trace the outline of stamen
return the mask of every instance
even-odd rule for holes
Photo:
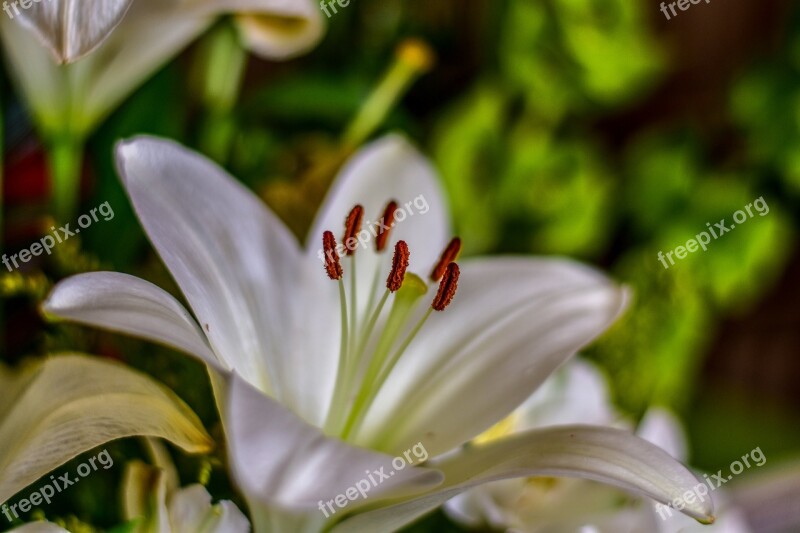
[[[441,282],[436,296],[432,303],[432,308],[437,311],[443,311],[452,301],[457,289],[458,280],[460,273],[460,269],[456,263],[450,263],[447,268]]]
[[[440,280],[445,273],[445,271],[450,263],[454,262],[457,258],[461,248],[461,239],[455,236],[450,242],[443,252],[438,262],[434,268],[430,276],[431,280],[435,282]]]
[[[380,227],[379,232],[376,238],[376,248],[379,253],[385,249],[391,229],[394,224],[395,213],[398,207],[397,201],[390,201],[385,208]]]
[[[356,205],[351,211],[348,216],[345,223],[344,246],[345,244],[346,255],[353,255],[358,247],[358,236],[361,230],[362,223],[364,212],[364,208],[360,205]]]
[[[323,234],[323,247],[325,259],[325,269],[330,279],[335,280],[341,280],[343,273],[339,256],[336,250],[336,241],[332,231],[325,231]]]
[[[397,292],[402,286],[407,268],[408,268],[410,255],[408,247],[405,241],[400,240],[396,243],[391,272],[386,283],[387,289],[391,292]]]

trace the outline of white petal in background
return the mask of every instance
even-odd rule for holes
[[[85,57],[65,67],[54,63],[51,53],[32,32],[15,20],[0,16],[0,34],[13,76],[42,128],[50,132],[59,132],[68,124],[71,132],[88,133],[158,69],[173,58],[209,27],[219,15],[243,12],[238,17],[243,23],[242,34],[246,44],[252,43],[255,51],[266,57],[283,58],[301,53],[316,44],[325,31],[319,11],[312,0],[258,0],[235,2],[216,0],[135,0],[121,22],[96,49]],[[99,2],[76,1],[75,3],[93,5]],[[252,20],[260,21],[254,28]]]
[[[252,52],[262,57],[276,59],[287,59],[301,54],[309,50],[318,43],[324,32],[325,26],[321,11],[314,0],[194,0],[200,9],[207,9],[216,14],[235,14],[244,43]]]
[[[609,426],[622,421],[619,414],[615,412],[611,399],[607,381],[599,368],[585,360],[576,357],[547,379],[526,402],[515,411],[517,419],[514,430],[519,431],[556,425],[575,424],[588,424]]]
[[[4,415],[0,422],[0,501],[5,501],[27,485],[76,456],[106,442],[128,436],[141,435],[164,438],[191,454],[209,451],[213,444],[194,413],[171,391],[148,377],[119,364],[81,355],[65,355],[51,358],[22,373],[25,388],[15,387],[11,396],[4,388],[0,410]]]
[[[242,512],[232,502],[225,500],[213,505],[211,496],[202,485],[196,484],[182,488],[170,487],[164,471],[135,460],[127,465],[123,483],[124,491],[124,509],[126,521],[140,519],[131,533],[249,533],[250,524]]]
[[[586,426],[564,426],[556,428],[532,431],[482,446],[474,446],[443,459],[432,461],[430,466],[444,472],[446,482],[432,491],[390,507],[385,507],[362,513],[344,521],[333,531],[337,533],[363,531],[383,532],[397,529],[437,507],[457,494],[482,483],[517,477],[552,476],[578,477],[603,482],[663,502],[668,502],[694,487],[699,481],[691,472],[661,449],[623,430]],[[713,516],[713,506],[708,502],[688,504],[684,512],[706,522]]]
[[[33,5],[20,11],[19,20],[28,25],[51,51],[59,63],[70,63],[89,53],[103,42],[122,20],[134,0],[37,0]]]
[[[642,438],[658,446],[680,461],[688,461],[688,442],[680,420],[673,414],[665,409],[655,407],[648,410],[637,428],[636,433]]]

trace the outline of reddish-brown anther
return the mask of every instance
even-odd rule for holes
[[[432,303],[432,308],[437,311],[443,311],[451,302],[456,292],[460,273],[460,269],[456,263],[452,262],[446,268],[444,275],[441,282],[436,296]]]
[[[353,255],[357,249],[359,244],[358,240],[358,236],[361,230],[364,212],[364,208],[360,205],[356,205],[351,211],[348,216],[345,223],[345,232],[343,242],[345,249],[345,255]]]
[[[401,240],[396,243],[391,272],[387,279],[386,286],[390,292],[396,292],[401,288],[409,262],[410,253],[406,242]]]
[[[379,253],[385,249],[392,226],[393,228],[395,213],[397,211],[398,205],[396,201],[390,201],[385,208],[383,216],[381,220],[378,234],[376,238],[376,248]]]
[[[336,249],[336,241],[332,231],[325,231],[323,234],[323,247],[326,272],[330,279],[335,280],[339,280],[343,277],[343,272],[339,256]]]
[[[461,239],[455,236],[450,242],[443,252],[438,262],[432,271],[430,277],[432,281],[439,281],[445,273],[448,265],[455,261],[457,258],[461,248]]]

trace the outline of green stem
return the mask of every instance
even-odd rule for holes
[[[52,213],[58,222],[65,222],[73,218],[77,210],[81,182],[83,153],[83,139],[75,134],[65,133],[55,137],[50,141],[48,153],[51,182],[51,205]]]
[[[201,44],[195,62],[195,71],[202,91],[201,96],[206,115],[202,120],[199,142],[202,151],[221,164],[226,164],[236,135],[236,121],[232,113],[239,96],[247,63],[247,52],[241,45],[236,31],[230,23],[224,22],[211,31]]]

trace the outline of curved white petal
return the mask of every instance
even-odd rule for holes
[[[552,485],[548,483],[537,484],[515,479],[485,484],[471,489],[446,502],[444,509],[458,523],[474,526],[486,523],[497,529],[512,528],[516,524],[535,524],[541,529],[574,530],[578,522],[589,520],[596,525],[595,516],[607,510],[616,514],[623,512],[617,506],[619,497],[615,490],[578,480],[560,480]],[[610,425],[617,419],[610,397],[606,380],[599,368],[585,360],[576,357],[560,368],[522,405],[509,416],[478,437],[478,441],[483,444],[526,430],[558,425],[577,424]],[[581,501],[581,513],[576,513],[569,509],[577,500]],[[649,515],[650,508],[646,507],[643,511]]]
[[[227,365],[262,390],[273,395],[297,414],[313,424],[322,424],[336,376],[339,336],[339,316],[335,286],[316,262],[302,256],[298,243],[283,224],[258,198],[209,160],[170,141],[141,137],[118,145],[117,156],[119,171],[142,225],[186,297],[214,351]]]
[[[565,426],[543,430],[533,431],[483,446],[471,447],[444,459],[433,461],[431,465],[445,473],[445,482],[432,491],[396,504],[362,513],[344,521],[334,531],[338,533],[348,531],[391,531],[399,528],[469,488],[487,482],[516,477],[549,476],[565,476],[589,479],[609,484],[664,502],[669,502],[702,483],[691,472],[661,449],[622,430],[588,426]],[[689,504],[683,511],[701,521],[713,521],[713,506],[707,501]]]
[[[312,0],[204,0],[198,2],[198,8],[217,14],[235,14],[245,45],[254,53],[264,58],[281,59],[291,58],[309,50],[320,41],[325,29],[321,10],[317,2]]]
[[[562,260],[548,259],[505,258],[462,261],[458,291],[452,304],[443,312],[434,314],[403,356],[373,404],[357,443],[390,452],[404,449],[421,439],[433,455],[445,452],[471,439],[504,418],[527,399],[557,367],[608,327],[625,307],[626,291],[590,267]]]
[[[249,191],[209,160],[170,141],[143,137],[118,144],[117,153],[118,169],[139,219],[153,244],[183,292],[214,350],[228,366],[262,389],[279,395],[283,365],[291,355],[282,341],[291,335],[294,299],[293,292],[299,281],[299,247],[287,228]]]
[[[387,474],[393,470],[392,457],[371,451],[354,447],[337,439],[326,437],[316,428],[305,423],[279,404],[256,390],[234,373],[229,377],[226,404],[224,413],[228,438],[229,458],[234,475],[249,500],[290,509],[316,509],[320,500],[326,501],[344,493],[371,472],[382,469]],[[373,502],[383,497],[405,495],[421,492],[439,484],[442,479],[440,472],[420,467],[403,468],[368,491],[368,501]],[[349,502],[348,511],[365,503],[362,499]]]
[[[435,171],[422,154],[400,135],[389,135],[364,147],[347,163],[335,181],[318,214],[306,241],[306,253],[321,265],[322,256],[321,243],[323,231],[331,230],[341,246],[346,217],[353,207],[360,204],[365,208],[362,236],[366,246],[360,246],[356,254],[357,264],[359,315],[363,316],[367,307],[367,296],[377,274],[381,294],[390,269],[393,245],[399,240],[405,240],[410,248],[409,271],[427,277],[450,238],[448,214],[441,189],[438,183]],[[375,235],[380,226],[386,204],[392,200],[398,201],[399,206],[387,249],[383,254],[375,254]],[[351,270],[350,261],[342,258],[346,278]]]
[[[196,453],[210,450],[212,443],[195,414],[168,389],[144,375],[117,364],[85,356],[67,355],[48,359],[21,375],[26,387],[16,390],[17,396],[11,399],[11,406],[0,423],[0,503],[43,475],[83,452],[115,439],[136,435],[154,436],[167,439],[187,451]]]
[[[313,48],[320,40],[324,32],[325,26],[321,16],[318,12],[305,19],[288,19],[266,15],[239,15],[236,19],[244,45],[253,53],[264,58],[281,59],[288,59],[304,53]]]
[[[134,0],[34,0],[33,5],[20,11],[19,20],[31,28],[44,44],[48,47],[59,62],[72,62],[87,54],[101,44],[121,21]]]
[[[138,524],[135,533],[172,533],[172,529],[166,503],[168,491],[168,476],[164,470],[146,464],[138,460],[133,460],[126,464],[122,482],[123,510],[125,521],[137,520]]]
[[[198,357],[206,363],[217,367],[221,364],[211,350],[205,337],[195,321],[181,304],[167,292],[148,282],[130,275],[112,272],[94,272],[77,275],[62,281],[56,285],[43,305],[44,312],[67,320],[156,341]]]

